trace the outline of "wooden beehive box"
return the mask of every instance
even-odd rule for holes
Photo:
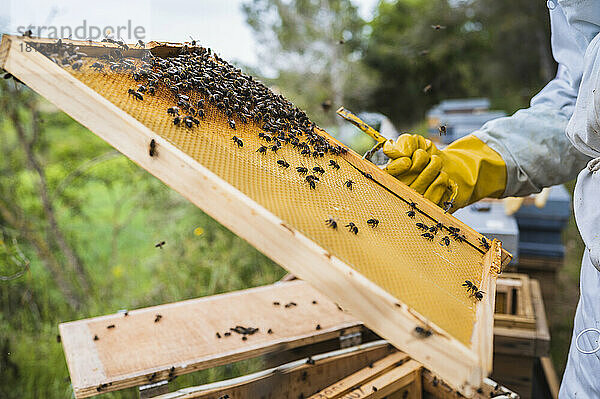
[[[138,386],[142,397],[179,398],[278,398],[321,397],[336,398],[351,394],[360,397],[379,397],[393,393],[398,397],[462,398],[440,376],[430,371],[404,353],[399,352],[305,282],[299,280],[142,309],[60,324],[61,337],[76,396],[81,397]],[[169,383],[176,377],[197,371],[252,358],[262,357],[260,372],[199,386],[188,386],[169,393]],[[494,383],[484,382],[481,392],[475,392],[476,398],[489,397],[490,392],[501,392]],[[259,329],[256,333],[244,335],[229,330],[238,325]],[[94,377],[101,368],[107,376],[98,385]]]
[[[307,146],[311,139],[336,150],[315,158],[301,153],[296,146],[284,145],[268,154],[258,151],[263,145],[262,126],[252,120],[244,122],[237,114],[228,117],[213,93],[235,102],[239,99],[220,86],[201,91],[184,89],[189,102],[205,101],[204,116],[187,128],[165,112],[178,99],[166,85],[157,87],[154,95],[135,95],[140,73],[149,54],[168,63],[176,57],[195,57],[200,49],[176,44],[152,43],[146,49],[134,48],[124,49],[115,44],[26,38],[4,35],[0,47],[0,66],[64,111],[292,273],[302,278],[357,317],[377,333],[442,377],[453,387],[468,395],[472,394],[492,368],[492,326],[496,275],[511,255],[503,251],[499,242],[482,245],[480,235],[409,188],[343,146],[321,129],[315,128],[310,139],[306,134],[299,139]],[[213,79],[242,79],[246,88],[256,84],[213,55],[203,62],[225,71]],[[295,169],[302,166],[327,168],[331,161],[338,165],[310,181]],[[195,74],[193,65],[177,62],[177,79],[161,77],[160,82],[178,82],[183,74]],[[476,301],[461,285],[466,280],[474,282],[485,294],[482,301]],[[427,240],[416,227],[416,223],[443,225]],[[415,339],[414,332],[418,327],[433,333],[427,340]],[[69,60],[75,46],[83,55],[76,68]],[[460,229],[461,240],[442,240],[451,233],[450,228]],[[90,382],[105,380],[105,370],[100,368]],[[331,228],[324,223],[329,217],[337,221],[339,229]],[[266,98],[281,104],[280,98],[269,93]],[[380,222],[375,227],[366,223],[369,218]],[[356,228],[355,232],[347,231],[344,226]]]
[[[530,278],[525,274],[504,273],[497,286],[497,294],[494,333],[494,356],[493,377],[520,394],[522,398],[531,398],[535,364],[543,357],[549,356],[550,336],[539,281]]]

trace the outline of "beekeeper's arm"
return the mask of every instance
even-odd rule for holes
[[[559,64],[556,77],[537,95],[532,99],[530,108],[521,110],[509,117],[500,118],[489,122],[476,132],[456,141],[440,152],[430,141],[404,134],[395,142],[387,142],[383,151],[392,159],[384,169],[441,206],[455,195],[452,211],[485,197],[521,196],[540,191],[544,187],[562,183],[574,178],[590,158],[575,149],[565,134],[565,130],[574,108],[582,75],[583,57],[587,44],[581,35],[575,36],[559,6],[551,15],[553,56]]]

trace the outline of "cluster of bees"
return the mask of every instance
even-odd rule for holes
[[[227,117],[229,128],[235,132],[239,123],[246,124],[252,122],[261,127],[258,136],[262,143],[255,151],[260,154],[275,153],[284,146],[289,145],[306,158],[322,159],[326,154],[337,156],[344,154],[348,151],[345,147],[333,143],[315,132],[316,125],[310,121],[305,112],[296,107],[282,96],[274,93],[262,83],[221,59],[208,48],[185,45],[169,57],[159,57],[146,50],[140,62],[124,57],[122,51],[129,49],[126,45],[115,42],[119,47],[111,50],[90,66],[93,70],[131,73],[133,80],[140,84],[135,88],[128,89],[128,95],[138,101],[144,101],[144,95],[154,95],[160,90],[172,95],[173,105],[165,109],[175,126],[191,129],[199,125],[206,114],[205,105],[209,104]],[[79,71],[83,64],[81,58],[85,56],[78,47],[58,40],[55,44],[35,44],[36,48],[59,65]],[[433,241],[439,232],[447,231],[439,242],[441,246],[449,247],[452,239],[460,244],[467,240],[458,227],[446,226],[439,221],[430,226],[417,221],[416,228],[422,231],[421,236],[428,241]],[[320,165],[309,168],[302,164],[294,168],[310,189],[315,189],[326,170]],[[479,301],[484,294],[472,283],[466,287]],[[415,202],[408,202],[410,209],[406,212],[407,216],[414,219],[418,210]],[[352,234],[359,234],[357,223],[349,222],[343,226]],[[236,147],[242,149],[244,145],[243,139],[234,134],[230,139]],[[339,222],[330,216],[324,223],[336,231]],[[327,166],[332,170],[340,170],[340,164],[331,158]],[[479,241],[479,246],[487,251],[491,245],[483,236]],[[284,159],[278,159],[275,164],[287,170],[291,165]],[[372,218],[365,221],[368,226],[375,229],[379,224],[379,220]],[[355,182],[347,179],[343,184],[348,190],[352,190]],[[156,143],[152,140],[149,153],[152,157],[156,154]],[[369,179],[373,178],[367,173],[362,173]]]
[[[346,148],[329,142],[326,138],[316,133],[315,126],[304,112],[280,95],[276,95],[263,84],[224,61],[209,49],[202,47],[185,45],[177,53],[165,58],[154,56],[148,50],[137,66],[131,59],[123,58],[121,50],[113,49],[103,58],[107,62],[111,71],[130,71],[134,80],[140,83],[136,89],[128,89],[128,94],[141,101],[145,93],[152,95],[163,88],[172,94],[174,104],[166,110],[174,125],[192,128],[205,116],[205,101],[223,113],[227,119],[230,129],[235,130],[239,123],[246,124],[251,121],[259,125],[262,131],[259,135],[265,142],[265,147],[274,152],[286,144],[293,146],[303,155],[319,158],[327,154],[338,155],[348,152]],[[232,140],[238,147],[243,148],[243,140],[233,135]],[[98,62],[90,67],[103,71],[104,65]],[[196,94],[200,94],[202,98],[194,101],[190,97],[200,97]]]
[[[420,230],[424,232],[420,235],[428,241],[433,241],[438,232],[446,230],[448,234],[441,238],[440,245],[445,246],[450,246],[450,238],[454,239],[457,243],[462,243],[468,241],[465,235],[460,233],[460,229],[452,226],[446,226],[438,220],[433,226],[429,226],[422,222],[418,222],[414,225]],[[407,202],[410,208],[405,214],[412,219],[415,218],[418,211],[417,204],[413,202]],[[484,237],[479,238],[479,247],[486,251],[490,249],[490,242]]]
[[[463,234],[460,234],[460,229],[452,226],[446,226],[442,223],[438,221],[433,225],[429,226],[421,222],[416,222],[415,227],[423,232],[420,236],[429,241],[433,241],[438,233],[445,229],[448,233],[440,239],[440,245],[448,247],[451,243],[450,238],[453,238],[457,242],[461,243],[467,240]],[[410,201],[408,204],[410,208],[406,213],[409,218],[414,219],[418,210],[416,203]]]
[[[242,341],[246,341],[248,335],[252,335],[259,331],[259,328],[253,327],[246,327],[238,325],[238,326],[230,328],[229,331],[224,332],[222,336],[218,331],[215,336],[219,339],[223,338],[221,336],[227,337],[231,336],[232,332],[242,335]],[[268,334],[272,334],[274,332],[270,328],[267,332]]]
[[[63,43],[61,39],[59,39],[54,43],[35,43],[30,46],[46,55],[45,56],[58,65],[64,67],[70,66],[73,70],[80,70],[83,65],[82,58],[87,56],[87,53],[81,52],[79,47],[71,44]],[[98,68],[97,65],[91,67]]]

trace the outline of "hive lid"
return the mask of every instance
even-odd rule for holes
[[[302,156],[296,149],[285,145],[276,152],[265,154],[255,151],[261,146],[259,125],[238,123],[234,132],[225,117],[215,106],[207,105],[205,118],[193,129],[175,125],[165,109],[173,104],[173,95],[166,89],[138,101],[126,92],[137,85],[130,74],[90,68],[103,55],[119,47],[115,44],[64,40],[86,54],[80,69],[62,68],[37,51],[23,51],[34,44],[55,42],[48,39],[35,39],[4,35],[0,47],[1,66],[135,162],[183,195],[200,208],[292,273],[303,279],[364,322],[367,326],[437,374],[468,396],[491,370],[495,281],[502,265],[511,258],[495,240],[487,250],[480,245],[482,236],[353,152],[314,159]],[[302,166],[327,166],[330,159],[340,164],[339,170],[327,169],[314,189],[294,168]],[[152,43],[147,46],[155,55],[168,56],[182,48],[177,44]],[[416,227],[416,222],[431,225],[440,222],[444,227],[429,242]],[[482,301],[475,301],[461,285],[465,280],[474,281],[485,294]],[[138,66],[145,50],[132,48],[121,52]],[[449,234],[448,227],[458,228],[465,241],[450,240],[447,246],[442,239]],[[333,145],[340,145],[324,131],[318,130],[318,134]],[[358,227],[358,234],[352,234],[343,227],[352,222]],[[338,222],[337,230],[326,226],[325,220],[331,217]],[[380,223],[374,228],[365,222],[375,217]],[[284,160],[292,166],[283,169],[277,160]],[[234,135],[243,141],[243,147],[233,140]],[[196,100],[203,97],[197,93],[188,93]],[[415,331],[432,331],[424,337]],[[345,184],[349,180],[355,182],[351,189]]]

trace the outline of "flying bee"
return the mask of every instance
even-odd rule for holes
[[[233,142],[238,145],[239,148],[243,147],[243,141],[239,138],[237,136],[233,136],[232,139]]]
[[[412,210],[407,211],[406,214],[408,217],[413,218],[416,216],[416,212],[415,211],[411,209]]]
[[[430,241],[433,241],[434,237],[431,233],[424,233],[422,234],[421,235],[421,236]]]
[[[265,154],[267,151],[267,147],[263,145],[261,145],[257,150],[256,152],[263,154]]]
[[[450,238],[447,236],[445,236],[441,239],[440,244],[440,245],[445,246],[449,246],[450,244]]]
[[[329,217],[325,222],[327,226],[332,228],[332,229],[336,230],[338,226],[337,222],[333,217]]]
[[[486,251],[490,249],[490,244],[485,237],[481,237],[479,240],[480,247],[481,245]]]
[[[317,166],[311,169],[314,171],[312,172],[322,175],[326,172],[325,171],[322,167],[318,166]]]
[[[279,160],[278,159],[277,164],[285,169],[287,169],[290,165],[289,163],[284,160]]]
[[[367,223],[370,227],[375,228],[378,226],[380,220],[373,218],[367,220]]]
[[[431,25],[431,28],[435,30],[441,30],[446,29],[446,26],[442,26],[442,25],[437,24],[435,25]]]
[[[297,172],[301,175],[304,176],[308,173],[308,169],[306,167],[302,166],[300,167],[296,167]]]
[[[416,226],[417,228],[423,231],[427,231],[429,230],[429,226],[426,225],[422,223],[418,222],[417,221]]]
[[[446,136],[447,132],[447,130],[446,125],[440,125],[438,129],[439,131],[440,136],[442,136],[442,135]]]
[[[349,222],[345,227],[347,227],[351,233],[355,234],[355,236],[358,232],[358,228],[353,222]]]
[[[347,180],[344,184],[348,189],[352,190],[354,182],[351,180]]]
[[[340,165],[335,161],[334,160],[330,160],[329,162],[329,166],[330,166],[335,169],[338,170],[340,169]]]
[[[158,243],[154,246],[157,248],[163,249],[161,248],[167,243],[164,241],[162,241]]]

